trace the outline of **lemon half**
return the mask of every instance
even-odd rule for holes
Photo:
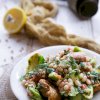
[[[5,28],[9,33],[13,34],[14,33],[18,33],[22,28],[26,22],[27,18],[26,14],[25,13],[21,8],[17,7],[15,8],[11,8],[13,9],[8,10],[4,17],[4,20],[3,20]]]

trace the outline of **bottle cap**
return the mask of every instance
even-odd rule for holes
[[[98,8],[98,0],[78,0],[77,5],[77,11],[80,17],[84,18],[88,18],[91,17],[97,12]]]

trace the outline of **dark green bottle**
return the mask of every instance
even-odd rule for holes
[[[77,13],[79,17],[83,19],[87,19],[91,17],[96,14],[97,10],[98,10],[98,6],[99,0],[68,0],[69,6],[73,11]]]

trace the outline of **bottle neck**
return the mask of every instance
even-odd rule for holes
[[[78,0],[77,3],[77,11],[80,17],[87,18],[91,17],[97,12],[98,8],[98,0]]]

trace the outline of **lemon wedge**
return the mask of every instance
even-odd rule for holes
[[[11,8],[13,9],[8,10],[4,17],[4,20],[3,21],[5,29],[11,34],[16,33],[18,33],[22,28],[26,22],[27,18],[26,14],[25,13],[21,8],[17,7],[15,8]]]

